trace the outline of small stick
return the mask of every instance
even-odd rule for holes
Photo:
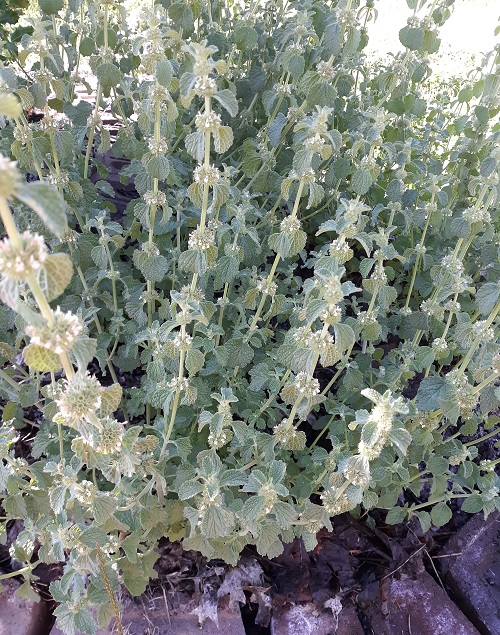
[[[394,570],[382,577],[380,581],[382,581],[391,576],[404,566],[406,564],[417,554],[425,548],[425,544],[412,554],[398,567]]]
[[[169,624],[171,627],[171,620],[170,616],[168,603],[164,586],[162,586],[163,595],[167,613]]]

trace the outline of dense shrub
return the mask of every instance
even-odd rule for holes
[[[477,442],[498,433],[500,395],[498,213],[500,55],[495,50],[469,80],[430,92],[432,55],[439,50],[438,28],[449,16],[454,0],[407,1],[416,11],[398,35],[405,50],[383,66],[365,59],[366,24],[374,18],[373,1],[254,2],[244,12],[232,3],[162,2],[144,10],[141,20],[131,29],[119,1],[39,0],[40,15],[21,23],[27,29],[15,54],[19,64],[0,67],[0,151],[0,213],[6,237],[0,244],[0,343],[3,422],[0,431],[0,490],[3,528],[10,519],[22,519],[23,529],[9,550],[26,577],[25,594],[38,563],[64,562],[64,577],[50,585],[60,626],[67,633],[95,633],[94,606],[101,624],[113,615],[108,596],[123,582],[132,594],[141,594],[153,572],[158,538],[181,539],[185,547],[234,564],[247,543],[271,558],[297,535],[312,550],[318,531],[342,511],[368,515],[375,508],[388,509],[388,524],[417,516],[424,530],[450,521],[452,499],[463,499],[462,510],[487,514],[498,506],[497,460],[478,460]],[[76,90],[81,84],[96,91],[94,106]],[[29,454],[22,453],[27,432],[33,439]],[[137,194],[124,205],[122,187]]]

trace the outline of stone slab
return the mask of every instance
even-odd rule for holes
[[[357,617],[354,607],[350,606],[343,608],[337,617],[331,610],[319,610],[312,604],[294,606],[284,611],[274,612],[271,621],[271,635],[364,635],[363,629]]]
[[[440,564],[445,575],[445,580],[452,590],[460,607],[483,634],[500,635],[500,514],[495,512],[485,521],[482,514],[475,515],[447,544],[440,555],[450,555],[446,558],[440,558]]]
[[[401,579],[389,578],[383,583],[380,602],[372,603],[364,608],[374,634],[383,635],[481,635],[478,631],[445,592],[427,572],[421,572],[416,579],[402,574]]]
[[[19,582],[13,579],[5,579],[0,582],[1,587],[0,594],[0,635],[48,635],[50,628],[51,618],[48,607],[43,601],[37,602],[17,596],[16,591],[20,586]]]
[[[202,628],[199,627],[197,615],[186,614],[171,615],[163,608],[147,606],[145,610],[135,610],[125,609],[121,619],[124,632],[128,635],[192,635],[196,634],[205,635],[245,635],[241,614],[224,610],[218,612],[218,627],[210,618],[205,622]],[[98,630],[96,635],[116,635],[118,631],[113,620],[108,628]],[[64,635],[56,625],[52,630],[50,635]]]

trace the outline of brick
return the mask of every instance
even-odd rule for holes
[[[382,592],[382,602],[368,604],[364,609],[374,633],[381,635],[480,635],[477,629],[471,624],[467,618],[429,574],[421,572],[416,579],[405,575],[399,579],[389,578],[384,582]]]
[[[363,635],[363,630],[356,614],[354,607],[350,606],[343,608],[338,617],[334,616],[331,610],[324,610],[320,611],[312,604],[294,606],[284,611],[274,612],[271,622],[271,635]]]
[[[16,595],[16,590],[20,587],[20,583],[12,579],[1,580],[0,601],[0,635],[44,635],[49,632],[51,618],[49,614],[48,607],[43,601],[37,602],[27,599],[21,598]]]
[[[163,608],[150,606],[144,609],[134,608],[126,608],[123,613],[121,619],[124,632],[128,635],[192,635],[197,633],[201,635],[246,635],[240,613],[224,610],[218,612],[218,627],[212,620],[208,619],[200,630],[197,615],[185,614],[170,614]],[[107,629],[98,630],[96,635],[116,635],[117,631],[113,620]],[[50,635],[63,635],[62,631],[55,626]]]
[[[441,555],[460,553],[462,555],[439,559],[446,581],[452,590],[461,608],[483,634],[498,635],[500,631],[500,514],[495,512],[485,521],[482,514],[477,514],[448,542]]]

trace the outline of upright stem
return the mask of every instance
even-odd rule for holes
[[[165,438],[161,450],[160,457],[163,457],[165,451],[173,430],[176,415],[180,399],[181,387],[184,376],[184,367],[186,354],[185,350],[181,350],[180,353],[178,377],[169,425],[165,432]],[[185,341],[186,335],[186,327],[183,323],[181,326],[181,332],[182,340]],[[164,414],[164,421],[166,424],[166,411]]]
[[[466,370],[468,365],[476,351],[483,341],[484,338],[483,335],[479,335],[473,342],[465,358],[461,362],[458,368],[458,375],[462,375]],[[493,323],[497,315],[500,311],[500,299],[493,309],[489,317],[485,322],[484,326],[484,330],[487,330]]]
[[[205,230],[208,205],[209,187],[209,183],[204,183],[203,188],[202,204],[200,222],[200,231],[202,235]],[[206,171],[210,165],[210,154],[211,134],[210,130],[205,132],[204,165]],[[207,115],[211,113],[211,96],[205,96],[205,112]],[[194,272],[191,285],[191,293],[194,293],[198,279],[198,274]]]
[[[247,338],[248,340],[256,328],[266,300],[267,296],[264,292],[247,334]],[[293,208],[291,218],[296,218],[300,204],[300,200],[305,184],[303,178],[300,181]],[[272,282],[278,265],[281,258],[280,254],[276,254],[275,258],[266,282],[266,287]]]
[[[88,136],[88,140],[85,158],[84,171],[83,175],[84,181],[88,179],[90,156],[92,149],[95,132],[96,124],[98,116],[102,90],[100,83],[97,88],[96,101],[91,125]]]
[[[154,136],[156,144],[159,144],[161,136],[161,101],[157,98],[155,102],[155,111]],[[152,318],[155,308],[155,301],[153,295],[154,283],[148,279],[147,283],[148,299],[147,304],[148,322],[148,326],[151,326],[152,322]],[[152,246],[154,235],[154,226],[156,217],[157,205],[155,200],[151,205],[150,211],[148,241],[149,245]],[[159,188],[159,182],[158,178],[153,178],[153,193],[156,198]],[[158,89],[158,82],[155,83]]]
[[[54,324],[54,320],[52,310],[34,273],[32,272],[25,278],[35,299],[42,315],[50,327]],[[6,199],[0,196],[0,215],[6,231],[12,243],[17,249],[21,249],[22,245],[19,233],[14,221],[13,217]],[[60,359],[68,379],[74,376],[74,370],[71,364],[68,353],[65,352],[60,354]]]
[[[421,239],[418,246],[415,261],[413,266],[412,275],[409,291],[408,291],[405,305],[405,309],[408,309],[410,300],[419,266],[423,247],[426,235],[429,225],[432,214],[432,206],[434,202],[435,194],[432,194],[430,208],[430,210],[427,216]]]

